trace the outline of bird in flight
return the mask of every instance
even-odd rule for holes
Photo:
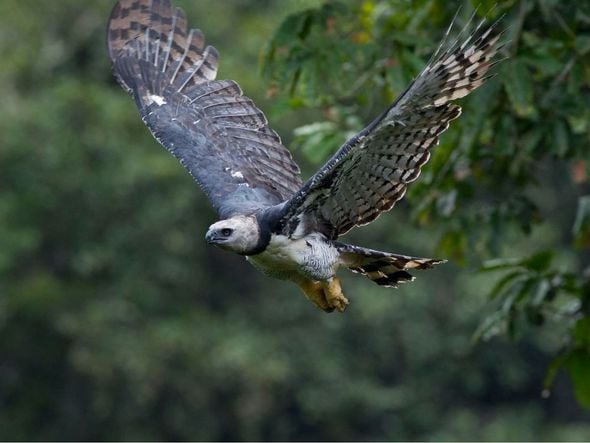
[[[168,0],[119,0],[113,8],[108,25],[108,50],[117,80],[133,97],[142,119],[156,139],[181,162],[206,194],[221,219],[209,227],[205,237],[208,243],[241,255],[266,275],[296,283],[310,300],[326,312],[345,310],[349,302],[335,273],[342,266],[365,276],[381,286],[392,287],[414,279],[408,271],[430,268],[445,261],[378,251],[341,242],[337,239],[354,227],[369,224],[403,197],[409,184],[417,179],[439,137],[462,110],[453,101],[465,96],[485,82],[499,47],[499,33],[493,33],[494,25],[483,30],[483,20],[469,36],[449,41],[450,26],[443,41],[427,65],[393,104],[364,129],[350,139],[307,181],[301,180],[299,168],[277,134],[269,126],[266,117],[232,80],[216,80],[218,53],[214,47],[205,45],[204,34],[198,29],[188,29],[185,14]]]

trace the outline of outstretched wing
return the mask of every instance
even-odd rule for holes
[[[243,96],[240,87],[231,80],[214,81],[217,71],[218,52],[212,46],[205,46],[203,33],[197,29],[187,30],[187,23],[183,10],[172,7],[170,0],[119,0],[111,13],[108,28],[108,48],[116,77],[123,87],[132,94],[143,119],[157,140],[181,162],[200,185],[222,218],[277,204],[286,200],[302,185],[298,167],[276,133],[269,128],[265,116],[249,98]]]
[[[391,209],[395,203],[403,197],[409,184],[419,177],[421,167],[429,160],[431,148],[438,144],[440,134],[448,128],[450,121],[460,116],[461,108],[449,102],[467,95],[483,83],[497,53],[499,34],[493,33],[494,25],[482,32],[483,20],[464,41],[460,41],[461,33],[454,42],[447,42],[450,29],[429,63],[393,105],[361,132],[346,142],[328,162],[284,205],[281,219],[276,230],[291,235],[317,230],[333,239],[345,233],[353,227],[366,224],[374,220],[382,213]]]

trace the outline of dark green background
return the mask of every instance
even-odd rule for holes
[[[254,440],[434,440],[569,440],[590,438],[590,415],[577,405],[569,378],[559,371],[549,398],[541,397],[548,365],[563,346],[570,324],[558,316],[543,328],[523,327],[515,342],[501,336],[485,343],[471,339],[479,324],[499,308],[485,300],[498,276],[476,272],[482,259],[528,255],[548,247],[567,269],[580,269],[568,232],[575,216],[578,188],[564,182],[571,165],[587,157],[588,139],[569,138],[572,154],[543,158],[530,151],[531,162],[520,166],[536,176],[517,190],[537,202],[546,221],[528,235],[502,217],[496,222],[510,232],[500,240],[490,235],[484,248],[478,237],[463,238],[462,210],[487,205],[490,187],[505,197],[518,156],[509,151],[487,171],[487,193],[470,192],[451,171],[440,184],[427,174],[424,183],[429,191],[459,189],[458,210],[438,202],[438,212],[422,208],[428,194],[420,189],[371,226],[355,231],[346,239],[370,247],[423,256],[442,254],[452,262],[418,275],[417,281],[396,290],[378,288],[365,278],[343,275],[344,286],[351,303],[347,313],[325,315],[304,299],[295,285],[265,278],[239,257],[206,246],[203,235],[216,216],[185,170],[154,141],[142,123],[131,100],[112,78],[103,38],[112,0],[1,1],[0,6],[0,363],[0,439],[61,440]],[[330,41],[330,34],[312,34],[319,49],[292,63],[268,59],[271,38],[288,15],[323,3],[319,1],[252,0],[180,1],[192,25],[200,27],[221,53],[219,78],[235,78],[266,113],[287,146],[292,144],[295,127],[330,120],[337,137],[321,133],[314,141],[297,134],[295,154],[307,178],[347,130],[355,130],[376,114],[422,66],[459,3],[384,1],[343,3],[351,9],[333,14],[336,20],[353,17],[346,25],[365,33],[351,40],[370,39],[374,53],[406,50],[406,55],[357,90],[351,91],[359,72],[338,64],[349,56],[322,58],[322,45]],[[448,131],[430,170],[441,171],[436,158],[444,158],[465,133],[477,107],[488,107],[487,96],[515,105],[514,117],[532,133],[545,127],[543,121],[532,120],[526,83],[551,82],[535,73],[518,78],[521,67],[512,65],[515,91],[498,90],[507,80],[494,79],[468,103],[462,129]],[[313,70],[295,85],[290,75],[311,60],[329,72],[322,82],[334,88],[317,93]],[[511,24],[519,19],[520,1],[500,4]],[[585,104],[590,81],[571,93]],[[550,76],[554,80],[566,62],[556,57]],[[475,219],[468,226],[475,231],[491,227]],[[279,47],[291,31],[288,24],[275,42]],[[386,35],[403,35],[409,36],[389,46]],[[536,21],[529,37],[542,38]],[[564,129],[566,137],[577,129],[571,121]],[[345,117],[332,119],[329,110],[338,110]],[[558,8],[560,2],[546,1],[545,7]],[[578,12],[564,11],[566,21]]]

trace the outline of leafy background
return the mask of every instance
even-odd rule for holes
[[[582,440],[590,438],[590,327],[590,191],[587,162],[590,139],[590,3],[535,0],[489,2],[376,0],[324,1],[269,0],[179,1],[193,25],[200,27],[222,55],[220,78],[235,78],[266,113],[309,176],[339,144],[374,118],[423,67],[460,5],[455,36],[478,4],[477,16],[503,17],[506,44],[496,77],[463,102],[464,114],[450,129],[406,199],[372,225],[346,236],[350,242],[404,253],[447,257],[451,263],[420,275],[416,282],[394,291],[379,288],[361,278],[342,275],[351,304],[345,315],[324,314],[305,301],[295,286],[258,275],[243,259],[205,246],[203,234],[216,217],[188,175],[149,135],[129,98],[113,81],[104,46],[104,31],[112,0],[29,2],[6,0],[0,3],[0,287],[0,438],[19,440],[433,440]]]

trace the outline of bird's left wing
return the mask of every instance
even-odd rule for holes
[[[108,47],[115,74],[121,85],[133,95],[143,120],[157,140],[183,164],[205,192],[214,207],[222,218],[250,212],[286,201],[302,184],[298,167],[276,133],[269,128],[265,116],[249,98],[243,96],[240,87],[231,80],[216,81],[218,53],[212,46],[205,46],[203,33],[197,29],[187,30],[187,22],[182,9],[172,7],[170,0],[119,0],[112,11],[108,27]]]
[[[275,230],[288,235],[315,230],[322,232],[329,238],[335,239],[353,227],[370,223],[383,212],[391,209],[395,203],[403,197],[409,184],[419,177],[421,167],[429,160],[431,148],[438,144],[440,134],[448,128],[450,121],[460,116],[461,108],[450,102],[468,94],[483,83],[499,48],[498,42],[499,34],[493,32],[495,24],[482,32],[483,20],[464,41],[447,42],[450,28],[443,41],[425,68],[391,107],[366,128],[343,145],[337,152],[282,208],[282,216]]]

